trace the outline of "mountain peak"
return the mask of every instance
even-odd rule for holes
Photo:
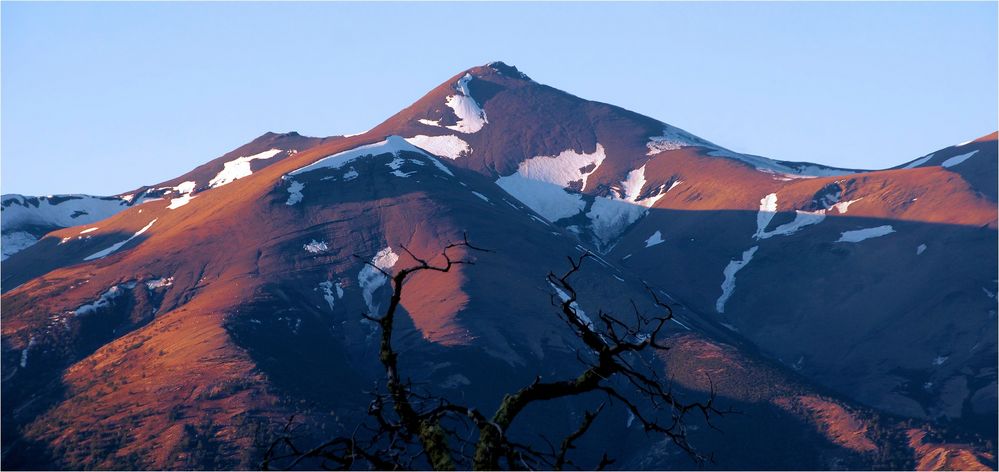
[[[503,75],[526,80],[531,80],[529,76],[520,71],[516,66],[509,65],[502,61],[495,61],[487,64],[483,67],[488,67]]]
[[[466,69],[459,74],[459,78],[467,74],[479,78],[483,78],[498,75],[513,79],[532,81],[530,77],[521,71],[515,66],[506,63],[502,61],[493,61],[485,64],[476,66]]]

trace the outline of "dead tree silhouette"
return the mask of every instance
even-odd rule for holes
[[[644,351],[669,349],[658,337],[673,315],[671,308],[646,287],[661,315],[645,317],[632,301],[636,321],[630,324],[602,309],[593,322],[578,309],[577,293],[570,279],[581,270],[582,263],[593,255],[588,253],[576,258],[569,257],[570,268],[561,276],[549,272],[547,279],[557,293],[551,298],[560,316],[584,346],[590,360],[577,356],[585,368],[575,378],[546,382],[540,376],[522,389],[506,395],[491,415],[433,394],[420,392],[399,372],[398,355],[392,344],[393,327],[408,277],[423,271],[449,272],[458,265],[472,265],[475,261],[465,258],[453,259],[448,250],[491,252],[468,243],[467,234],[463,241],[449,244],[430,262],[401,247],[417,264],[397,271],[394,275],[366,261],[393,282],[389,306],[380,317],[365,312],[364,318],[376,324],[380,330],[379,358],[385,372],[385,391],[375,391],[367,411],[370,424],[360,425],[351,436],[339,436],[310,448],[300,448],[291,432],[292,419],[282,434],[271,442],[261,465],[263,469],[291,469],[317,466],[330,469],[372,468],[382,470],[434,469],[438,470],[561,469],[580,466],[569,457],[577,441],[587,433],[608,401],[621,403],[648,433],[661,434],[686,453],[698,465],[712,458],[699,453],[688,441],[685,416],[695,411],[711,425],[711,418],[728,413],[715,407],[714,388],[705,402],[682,402],[650,364],[637,356]],[[514,439],[507,433],[519,416],[531,404],[581,395],[592,392],[604,394],[606,401],[584,414],[579,426],[556,445],[546,439],[547,451]],[[585,467],[603,469],[614,462],[605,452],[599,462]]]

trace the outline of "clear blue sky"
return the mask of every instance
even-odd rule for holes
[[[586,3],[398,4],[298,3],[2,3],[2,145],[2,193],[115,193],[171,178],[271,130],[322,136],[363,131],[406,106],[459,70],[498,59],[514,64],[536,80],[589,99],[612,103],[662,120],[735,150],[786,160],[807,160],[846,167],[884,168],[997,129],[997,3]]]

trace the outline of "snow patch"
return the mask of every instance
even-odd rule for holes
[[[108,248],[93,254],[84,258],[84,261],[86,261],[103,258],[113,253],[129,242],[147,231],[158,219],[154,219],[126,240],[120,242],[113,245]]]
[[[174,209],[179,208],[187,204],[195,197],[191,195],[195,189],[196,183],[195,181],[186,181],[173,188],[182,196],[171,199],[170,203],[167,207],[167,209]]]
[[[590,225],[594,235],[603,245],[607,245],[624,231],[628,227],[646,214],[648,210],[646,207],[625,201],[606,197],[596,197],[589,212],[585,214],[591,221]]]
[[[307,244],[303,245],[303,249],[312,254],[317,254],[328,251],[329,247],[325,241],[317,241],[313,239]]]
[[[843,232],[840,237],[836,242],[845,242],[856,243],[867,239],[879,237],[895,232],[895,231],[891,225],[883,225],[876,227],[868,228],[857,230]]]
[[[749,263],[759,246],[754,246],[744,251],[740,260],[733,260],[723,269],[724,279],[721,285],[722,293],[716,302],[716,309],[718,313],[724,313],[725,305],[727,301],[731,296],[734,291],[736,279],[735,275]]]
[[[573,216],[581,212],[586,206],[580,194],[571,193],[553,184],[527,178],[518,173],[508,176],[500,177],[496,182],[502,189],[534,211],[550,221],[554,221]],[[516,209],[520,209],[509,202],[506,202]]]
[[[599,167],[606,157],[603,146],[598,143],[594,152],[590,154],[578,153],[571,149],[566,150],[555,156],[537,156],[525,160],[518,165],[517,175],[527,179],[548,183],[563,188],[568,188],[572,182],[582,181],[581,190],[585,190],[588,177]]]
[[[652,156],[661,152],[680,149],[684,147],[700,146],[710,148],[718,147],[681,129],[668,125],[664,125],[663,135],[650,137],[646,145],[649,150],[646,155]]]
[[[917,167],[924,164],[934,157],[934,153],[932,153],[924,157],[917,159],[901,168],[905,169],[909,169]]]
[[[35,244],[39,240],[35,236],[27,232],[21,231],[12,231],[14,232],[5,233],[0,236],[0,249],[2,249],[2,260],[6,260],[10,256]]]
[[[241,178],[247,177],[252,174],[251,161],[260,159],[262,160],[269,159],[284,151],[279,149],[271,149],[254,155],[241,157],[224,163],[223,168],[209,183],[209,187],[214,188],[221,187]]]
[[[777,212],[777,202],[778,198],[776,193],[771,193],[762,198],[760,201],[759,211],[757,217],[757,230],[753,237],[756,239],[760,239],[765,233],[766,228]]]
[[[658,230],[650,236],[645,242],[647,248],[663,243],[664,241],[662,237],[661,231]]]
[[[474,77],[470,74],[466,73],[457,83],[458,89],[458,94],[446,97],[446,105],[451,108],[458,119],[457,124],[446,127],[449,129],[467,134],[478,132],[488,121],[485,112],[471,96],[468,84]]]
[[[949,168],[958,165],[962,163],[969,158],[978,153],[978,150],[977,150],[964,154],[952,157],[942,162],[941,165],[942,167]]]
[[[448,158],[453,160],[471,153],[471,149],[468,143],[455,135],[434,136],[418,135],[408,138],[404,138],[407,142],[432,154]]]
[[[78,234],[86,234],[97,230],[100,227],[90,227],[92,228],[85,229],[79,232],[81,233]]]
[[[370,263],[364,265],[358,275],[359,286],[362,290],[362,296],[368,309],[370,315],[374,316],[378,313],[379,306],[373,302],[373,296],[375,291],[386,283],[389,279],[382,271],[387,271],[393,267],[398,260],[398,255],[394,253],[390,247],[386,247],[378,252],[372,259]]]
[[[638,199],[640,193],[646,182],[645,175],[645,165],[631,171],[626,176],[625,180],[621,181],[621,195],[622,199],[634,202]]]
[[[611,197],[596,197],[590,211],[586,215],[591,221],[591,226],[594,234],[603,244],[607,244],[620,235],[628,227],[636,221],[646,215],[651,207],[670,190],[661,185],[655,193],[643,199],[639,198],[646,183],[645,174],[645,165],[628,173],[624,181],[620,181],[621,189],[615,196],[612,189]],[[675,187],[676,182],[670,188]]]
[[[784,236],[792,234],[807,226],[818,224],[826,218],[825,210],[820,210],[812,212],[808,211],[796,210],[794,220],[779,226],[770,232],[759,232],[753,236],[757,239],[767,239],[774,236]]]
[[[520,163],[516,173],[499,178],[496,183],[508,193],[548,220],[553,221],[576,215],[584,209],[586,205],[580,194],[566,190],[574,183],[580,182],[580,190],[585,190],[588,177],[599,167],[606,157],[604,148],[598,143],[594,152],[589,154],[576,152],[570,149],[555,156],[538,156],[527,159]],[[614,223],[602,224],[622,211],[611,208],[605,203],[594,203],[591,219],[600,215],[608,215],[598,224],[610,228]]]
[[[673,321],[688,331],[692,331],[692,329],[684,323],[674,316],[671,321]]]
[[[347,172],[343,174],[343,180],[346,181],[350,181],[356,179],[359,175],[359,173],[354,168],[350,168]]]
[[[287,190],[289,194],[288,200],[286,201],[286,205],[294,205],[302,201],[304,197],[302,191],[305,187],[304,183],[299,182],[292,179]]]
[[[407,161],[397,156],[391,161],[385,165],[392,169],[392,174],[398,177],[407,178],[412,175],[416,173],[415,171],[411,172],[405,172],[401,171],[401,166]]]
[[[920,255],[927,249],[927,245],[925,244],[920,244],[916,249],[916,255]]]
[[[590,331],[594,331],[594,325],[592,321],[579,306],[577,302],[573,301],[570,305],[570,307],[576,316]],[[549,280],[549,284],[553,289],[559,298],[564,302],[568,301],[571,297],[565,292],[560,289]]]
[[[26,347],[21,352],[19,364],[21,368],[26,368],[28,359],[28,355],[31,348],[36,344],[36,340],[34,336],[30,336],[29,341]]]
[[[479,198],[487,202],[491,201],[484,195],[478,192],[474,191],[470,192],[472,193]]]
[[[0,223],[4,233],[0,242],[2,253],[2,260],[36,243],[41,234],[35,235],[33,227],[66,227],[90,224],[109,217],[129,207],[130,199],[123,197],[101,197],[86,195],[65,195],[34,197],[15,194],[2,195],[2,209]]]
[[[319,283],[319,288],[323,293],[323,297],[329,305],[330,310],[334,310],[335,300],[338,298],[342,298],[344,293],[341,285],[339,282],[335,283],[331,281],[324,281]]]
[[[100,295],[98,299],[91,303],[82,305],[72,312],[77,316],[80,316],[95,313],[110,306],[114,300],[124,294],[126,290],[134,288],[136,284],[135,282],[129,282],[124,284],[114,285]]]
[[[128,201],[119,197],[98,197],[87,195],[63,195],[39,197],[33,197],[16,194],[7,194],[2,196],[2,220],[0,224],[6,232],[11,229],[32,225],[37,226],[52,226],[67,227],[93,223],[111,216],[128,207]]]
[[[427,119],[418,119],[417,121],[422,124],[430,126],[439,127],[441,127],[439,120],[436,121]]]
[[[153,279],[145,282],[146,287],[150,290],[154,290],[160,288],[171,286],[173,283],[174,277],[170,277],[166,278]]]
[[[830,208],[837,210],[838,214],[843,214],[847,213],[849,206],[858,201],[863,199],[863,197],[849,201],[834,203]]]

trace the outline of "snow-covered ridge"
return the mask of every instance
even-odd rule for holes
[[[399,136],[389,136],[383,141],[361,146],[325,157],[313,163],[290,172],[286,175],[292,176],[323,169],[338,169],[360,158],[384,154],[392,154],[397,157],[400,152],[410,152],[420,154],[432,158],[421,149],[411,144]]]
[[[453,160],[468,154],[472,151],[469,144],[457,136],[452,135],[436,136],[417,135],[404,139],[411,144],[435,155],[445,157]]]
[[[5,260],[9,257],[35,244],[39,239],[30,233],[23,231],[11,231],[3,233],[0,237],[0,249],[2,249],[2,260]]]
[[[664,127],[662,135],[650,137],[646,145],[649,150],[646,155],[653,156],[664,151],[677,150],[686,147],[690,147],[697,146],[712,149],[723,149],[718,146],[708,141],[704,140],[685,131],[667,124],[663,124]]]
[[[717,145],[671,125],[663,124],[664,128],[661,135],[649,137],[646,146],[649,150],[646,155],[653,156],[666,151],[676,150],[686,147],[700,147],[708,150],[707,155],[717,157],[725,157],[737,160],[750,165],[760,171],[774,174],[785,179],[790,178],[803,178],[844,175],[856,173],[856,171],[829,167],[808,163],[778,161],[768,158],[735,152]]]
[[[393,160],[386,164],[390,169],[392,175],[403,178],[411,176],[415,173],[402,171],[402,166],[407,163],[423,166],[425,161],[430,163],[437,169],[443,173],[453,177],[453,172],[438,159],[425,151],[411,144],[400,136],[389,136],[383,141],[361,146],[325,157],[311,164],[292,171],[281,178],[289,183],[286,189],[289,194],[285,204],[291,206],[300,203],[304,198],[305,183],[291,177],[322,170],[338,170],[360,159],[368,157],[389,154],[393,156]],[[360,174],[352,167],[341,176],[344,182],[356,179]],[[423,160],[411,159],[405,159],[399,155],[404,151],[422,156]],[[335,180],[336,176],[326,176],[320,180]]]
[[[222,169],[209,183],[209,187],[214,188],[220,187],[230,183],[238,179],[246,177],[252,174],[250,162],[259,159],[269,159],[285,151],[277,149],[272,149],[250,156],[239,157],[231,161],[225,162]]]
[[[120,196],[58,195],[35,197],[16,194],[7,194],[2,196],[2,216],[0,222],[3,232],[0,242],[2,249],[2,260],[33,245],[47,232],[55,229],[93,223],[110,217],[130,207],[149,199],[142,199],[133,202],[133,195]]]
[[[100,197],[88,195],[59,195],[39,197],[32,197],[15,194],[8,194],[2,196],[2,201],[0,221],[5,231],[29,225],[66,227],[92,223],[111,216],[128,207],[131,200],[116,196]]]

